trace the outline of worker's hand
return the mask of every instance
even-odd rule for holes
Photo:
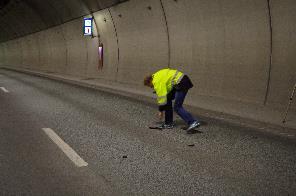
[[[158,115],[159,120],[162,120],[164,115],[164,112],[159,112]]]

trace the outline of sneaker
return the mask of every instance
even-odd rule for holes
[[[174,125],[175,124],[166,124],[164,123],[159,126],[158,127],[158,128],[163,129],[173,129]]]
[[[187,131],[193,130],[193,129],[198,127],[202,124],[200,122],[194,121],[192,124],[191,123],[187,129]]]

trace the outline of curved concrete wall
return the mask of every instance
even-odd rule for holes
[[[180,69],[191,77],[196,87],[189,94],[187,103],[202,108],[269,122],[280,122],[293,86],[296,81],[296,59],[295,55],[296,47],[296,15],[294,11],[296,7],[296,2],[292,0],[272,0],[269,5],[267,0],[215,0],[211,1],[193,0],[174,1],[170,0],[149,0],[143,1],[131,0],[116,6],[94,13],[97,28],[95,32],[98,36],[94,38],[82,37],[82,19],[77,19],[47,30],[0,44],[0,64],[4,65],[47,72],[52,72],[84,78],[96,78],[125,84],[132,88],[138,88],[147,91],[142,85],[142,78],[146,75],[164,67],[170,67]],[[100,42],[104,45],[104,66],[99,68],[98,59],[98,46]],[[296,123],[295,114],[296,104],[293,104],[289,120]],[[269,119],[263,118],[273,112],[274,116]]]
[[[119,43],[119,64],[117,81],[133,84],[141,84],[146,74],[166,66],[168,65],[168,45],[165,22],[159,0],[148,0],[143,2],[133,1],[129,2],[116,7],[110,10],[113,17],[114,23],[117,30]],[[147,8],[150,6],[151,10]]]
[[[272,106],[272,105],[276,105],[281,103],[286,102],[288,96],[290,96],[290,93],[296,81],[296,57],[295,53],[296,49],[296,8],[296,2],[293,0],[273,0],[271,6],[272,18],[273,40],[273,45],[272,49],[273,51],[271,72],[270,89],[268,99],[268,104]],[[295,109],[296,104],[294,104]]]
[[[97,37],[93,39],[87,39],[91,47],[89,51],[94,55],[92,55],[91,64],[88,72],[90,77],[95,78],[102,78],[106,80],[116,81],[117,71],[119,62],[118,59],[119,50],[117,40],[117,36],[111,16],[109,10],[105,10],[95,13],[94,15],[98,29],[96,33]],[[103,67],[99,66],[98,55],[98,43],[102,43],[104,47],[104,63]]]

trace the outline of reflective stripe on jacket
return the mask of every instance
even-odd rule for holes
[[[184,75],[183,73],[177,70],[170,69],[166,68],[168,69],[163,69],[158,71],[151,76],[153,77],[152,81],[154,89],[157,95],[157,99],[158,105],[166,105],[167,101],[167,94],[172,90],[175,85],[179,83]]]

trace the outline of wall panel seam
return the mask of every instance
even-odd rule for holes
[[[171,52],[170,37],[168,25],[166,13],[164,8],[162,0],[160,0],[160,2],[164,18],[165,22],[166,30],[167,34],[168,50],[168,67],[170,67],[171,57]]]
[[[116,76],[116,81],[118,77],[119,65],[120,57],[119,42],[118,34],[116,26],[114,21],[113,16],[109,8],[108,7],[108,11],[110,15],[113,25],[115,33],[117,45],[117,51],[118,49],[117,56],[117,61]]]
[[[269,24],[270,40],[270,49],[269,53],[270,51],[269,58],[269,66],[267,82],[266,88],[266,92],[264,100],[264,105],[266,105],[270,89],[270,84],[271,74],[272,64],[273,48],[273,35],[272,22],[271,7],[270,0],[267,0],[268,15],[269,19]]]

